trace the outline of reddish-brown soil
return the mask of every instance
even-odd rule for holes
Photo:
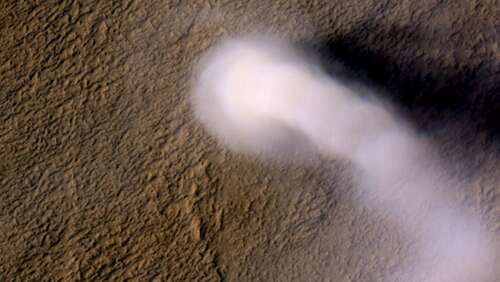
[[[244,1],[96,1],[1,1],[0,12],[0,281],[77,281],[81,280],[184,281],[379,281],[411,254],[410,244],[399,233],[395,223],[363,204],[351,178],[353,167],[338,159],[305,164],[272,164],[231,153],[217,145],[193,119],[188,101],[194,66],[204,52],[223,37],[263,30],[322,50],[326,66],[332,57],[346,66],[345,74],[374,84],[386,98],[399,105],[403,114],[433,140],[456,176],[466,188],[455,191],[457,200],[481,215],[487,227],[500,245],[500,157],[499,153],[500,89],[500,3],[494,0],[447,1],[433,0]]]

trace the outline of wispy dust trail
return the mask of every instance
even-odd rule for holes
[[[489,281],[494,257],[488,236],[482,229],[479,219],[462,211],[445,193],[452,183],[444,177],[445,169],[434,160],[428,146],[416,137],[412,130],[385,105],[379,102],[361,97],[326,74],[291,45],[281,41],[253,37],[229,40],[212,50],[204,59],[198,72],[192,100],[195,115],[204,126],[225,145],[236,151],[263,155],[271,157],[281,154],[294,155],[305,137],[323,154],[343,157],[355,163],[363,172],[362,187],[365,191],[367,200],[381,210],[387,211],[398,220],[403,232],[418,244],[417,258],[396,273],[388,275],[389,279],[405,281],[453,282]]]

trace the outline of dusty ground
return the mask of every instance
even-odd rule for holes
[[[193,67],[205,50],[224,36],[259,30],[279,34],[321,50],[326,62],[334,56],[348,66],[346,73],[379,86],[423,132],[433,139],[466,188],[455,191],[460,201],[480,214],[500,245],[500,95],[500,3],[493,0],[448,1],[428,0],[247,1],[1,1],[0,8],[0,281],[96,280],[233,281],[383,281],[383,275],[397,266],[410,250],[392,222],[359,202],[359,195],[349,179],[353,171],[347,163],[332,159],[305,166],[294,164],[266,164],[225,151],[197,125],[190,113],[188,98]]]

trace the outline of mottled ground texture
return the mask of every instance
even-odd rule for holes
[[[500,3],[493,0],[446,1],[431,0],[241,1],[61,1],[6,1],[0,2],[0,281],[106,280],[159,281],[381,281],[411,253],[411,244],[399,232],[395,223],[362,202],[351,177],[355,172],[348,162],[332,159],[302,164],[267,163],[228,152],[216,144],[194,120],[188,103],[193,70],[202,53],[222,38],[257,31],[272,32],[320,51],[326,66],[348,77],[368,82],[381,90],[381,96],[399,105],[402,112],[439,148],[442,156],[465,187],[452,192],[459,202],[481,215],[487,227],[500,245]]]

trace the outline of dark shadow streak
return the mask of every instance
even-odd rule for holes
[[[377,41],[381,42],[381,46],[390,46],[386,48],[380,48],[384,53],[368,47],[364,41],[370,31],[370,27],[365,27],[352,32],[350,36],[340,38],[326,39],[314,44],[305,44],[306,48],[312,48],[319,52],[320,60],[329,73],[349,81],[355,80],[379,90],[389,101],[397,105],[400,109],[417,128],[423,131],[445,130],[449,124],[458,125],[468,139],[460,142],[475,142],[476,135],[480,133],[487,136],[486,140],[491,142],[500,147],[500,61],[485,61],[475,67],[469,65],[459,70],[452,70],[440,66],[440,62],[433,61],[427,56],[417,56],[415,49],[391,54],[387,52],[395,52],[389,43],[398,40],[413,41],[417,44],[426,38],[416,35],[414,31],[393,29],[385,35],[377,36]]]

